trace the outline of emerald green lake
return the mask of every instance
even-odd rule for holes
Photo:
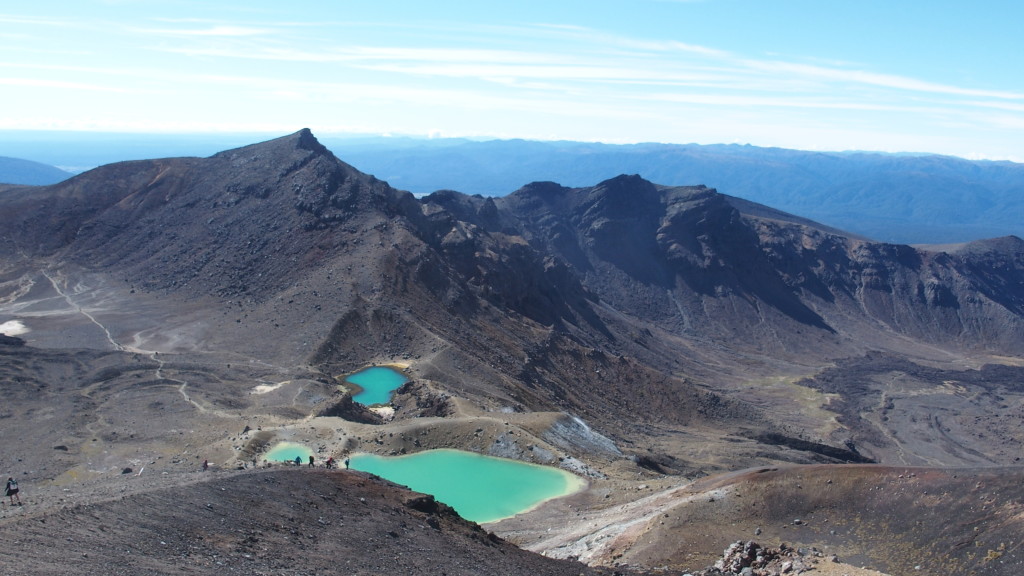
[[[353,401],[369,406],[377,404],[387,404],[390,400],[393,392],[408,380],[399,372],[390,368],[375,366],[357,372],[346,377],[345,381],[357,386],[361,389],[353,397]]]
[[[308,462],[308,457],[313,454],[312,450],[306,446],[301,444],[290,442],[279,442],[270,450],[266,454],[264,458],[271,462],[294,462],[297,456],[304,463]]]
[[[351,456],[351,468],[371,473],[416,491],[432,495],[438,500],[453,507],[463,518],[480,523],[496,521],[531,509],[545,501],[577,492],[586,485],[583,480],[568,472],[555,468],[457,450],[443,449],[426,451],[404,456],[386,457],[362,453]]]

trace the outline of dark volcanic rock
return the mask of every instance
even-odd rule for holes
[[[636,319],[682,335],[732,340],[741,332],[752,347],[804,350],[803,338],[795,334],[807,329],[829,348],[837,347],[836,330],[862,332],[873,322],[923,341],[1021,352],[1024,340],[1024,243],[1014,237],[941,252],[868,242],[774,211],[736,201],[704,187],[661,187],[634,176],[621,176],[588,188],[569,189],[550,183],[534,183],[502,199],[465,196],[451,191],[434,193],[421,202],[339,161],[305,129],[293,135],[203,158],[181,158],[107,165],[48,188],[9,188],[0,198],[9,219],[0,251],[8,257],[59,257],[93,269],[116,270],[136,286],[185,294],[264,299],[326,268],[368,257],[396,268],[377,272],[387,277],[393,302],[415,284],[442,305],[472,316],[481,300],[545,326],[575,325],[600,342],[616,338],[593,306],[599,299]]]
[[[9,336],[5,334],[0,334],[0,346],[24,346],[25,342],[24,340],[18,337],[13,336]]]
[[[367,407],[353,401],[351,395],[347,393],[339,393],[325,401],[325,406],[317,411],[317,416],[335,416],[343,418],[350,421],[368,424],[380,424],[382,421],[381,417],[368,409]]]
[[[625,174],[583,189],[535,182],[501,200],[441,191],[419,200],[340,161],[307,131],[204,158],[179,158],[111,164],[48,187],[0,186],[0,321],[26,319],[26,346],[17,337],[0,343],[4,436],[62,449],[7,448],[30,484],[56,495],[80,473],[127,486],[195,472],[203,461],[195,446],[219,449],[232,467],[256,460],[271,443],[303,430],[324,454],[370,442],[359,425],[315,416],[332,414],[357,423],[379,421],[336,391],[333,378],[372,363],[406,363],[414,381],[396,394],[394,420],[380,426],[372,450],[410,450],[428,444],[486,449],[500,438],[520,438],[538,460],[558,451],[618,483],[757,465],[861,461],[987,466],[1016,462],[1022,444],[1020,355],[1024,354],[1024,242],[1014,237],[932,248],[876,243],[701,187],[665,187]],[[44,552],[18,564],[8,548],[2,561],[27,573],[223,573],[359,571],[378,573],[578,573],[579,566],[530,557],[424,501],[343,476],[274,473],[138,495],[87,509],[73,507],[3,525],[1,537]],[[843,506],[848,519],[870,502],[877,521],[868,534],[846,533],[835,545],[873,538],[890,566],[902,541],[920,550],[937,535],[890,513],[890,496],[865,485],[849,486],[863,501],[847,501],[837,479],[811,494],[831,498],[827,509],[807,500],[797,516],[789,500],[747,497],[734,508],[718,495],[696,502],[699,522],[726,518],[718,530],[693,530],[693,521],[679,517],[678,537],[649,542],[640,564],[657,567],[689,556],[693,538],[708,538],[700,548],[718,555],[744,518],[763,516],[801,533],[821,526],[810,514]],[[979,492],[957,505],[1000,536],[958,549],[974,528],[961,526],[944,542],[960,565],[975,570],[974,547],[997,554],[1018,525],[989,514]],[[938,515],[951,499],[917,498],[908,485],[902,510],[925,504]],[[899,522],[903,541],[880,530]],[[70,570],[64,550],[81,560]],[[53,537],[75,543],[56,550]],[[1000,491],[1004,503],[1017,492]]]
[[[1014,355],[1024,353],[1024,242],[1014,237],[936,249],[874,243],[781,212],[732,199],[704,186],[666,187],[626,174],[584,189],[535,182],[500,200],[443,190],[419,200],[343,163],[306,131],[203,158],[178,158],[107,165],[50,187],[4,187],[0,204],[8,218],[0,224],[0,257],[15,270],[65,266],[107,276],[141,292],[206,303],[209,339],[241,346],[247,356],[270,357],[284,365],[312,364],[325,375],[351,371],[374,359],[423,358],[420,376],[441,381],[453,394],[485,400],[494,407],[579,413],[599,427],[643,427],[637,420],[686,426],[709,421],[741,433],[749,422],[783,438],[800,438],[769,408],[717,388],[779,375],[786,378],[871,351]],[[851,457],[825,448],[862,440],[848,429],[799,445],[804,458]]]
[[[893,330],[927,341],[1021,351],[1024,340],[1021,305],[1024,294],[1024,255],[1019,238],[981,242],[955,251],[945,252],[869,242],[793,216],[729,198],[705,187],[658,187],[635,176],[621,176],[590,188],[570,189],[547,183],[531,184],[496,203],[514,217],[518,231],[541,251],[555,254],[582,278],[585,287],[618,309],[673,332],[734,341],[739,334],[756,346],[801,350],[807,338],[796,335],[806,330],[818,335],[818,352],[833,347],[835,332],[874,330],[861,323],[881,323]]]
[[[555,560],[518,549],[460,518],[450,507],[355,471],[308,471],[299,469],[249,472],[227,476],[221,474],[186,486],[155,490],[67,508],[12,524],[0,524],[0,533],[6,541],[19,543],[0,550],[0,563],[10,576],[69,575],[86,573],[119,574],[332,574],[341,572],[365,574],[445,573],[454,575],[499,574],[542,576],[574,576],[604,573],[575,562]]]
[[[321,252],[342,249],[351,237],[350,232],[418,207],[410,194],[397,191],[339,161],[317,141],[307,129],[293,135],[257,145],[224,152],[205,159],[189,158],[128,162],[104,166],[45,189],[17,189],[5,197],[5,205],[20,223],[19,233],[9,237],[8,249],[39,256],[59,255],[91,268],[122,270],[132,282],[147,289],[203,294],[268,296],[270,290],[283,288],[304,272],[322,265]]]

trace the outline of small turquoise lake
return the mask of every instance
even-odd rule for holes
[[[432,495],[438,500],[454,508],[463,518],[480,523],[493,522],[527,511],[548,500],[577,492],[585,486],[585,482],[571,473],[555,468],[477,454],[459,450],[442,449],[426,451],[404,456],[386,457],[363,453],[351,456],[351,468],[371,473],[416,491]]]
[[[279,442],[270,450],[265,454],[264,459],[273,462],[294,462],[297,456],[304,463],[308,461],[308,457],[313,454],[312,450],[306,446],[301,444],[290,442]]]
[[[360,388],[353,396],[353,401],[369,406],[380,404],[387,404],[390,400],[393,392],[408,380],[403,374],[391,368],[375,366],[354,373],[346,377],[345,381]]]

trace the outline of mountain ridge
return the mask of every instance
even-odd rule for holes
[[[532,180],[556,181],[568,186],[586,186],[621,174],[640,173],[652,181],[672,185],[701,183],[729,193],[886,242],[919,244],[961,242],[989,236],[1024,235],[1018,224],[1024,217],[1019,199],[1024,180],[1021,164],[1007,161],[976,160],[930,154],[897,154],[862,151],[805,151],[732,144],[683,144],[647,143],[622,145],[566,141],[492,140],[373,138],[330,135],[319,139],[329,148],[368,173],[421,196],[444,188],[501,197]],[[211,154],[271,136],[265,135],[186,135],[102,134],[48,132],[37,134],[8,133],[1,153],[64,166],[91,167],[127,159]]]
[[[449,147],[429,144],[381,149],[350,144],[341,139],[331,139],[331,146],[355,163],[398,186],[422,194],[441,188],[452,188],[501,197],[530,179],[557,181],[570,186],[583,186],[624,173],[642,173],[650,180],[667,184],[703,183],[742,198],[781,209],[882,241],[901,243],[936,243],[1024,233],[1016,223],[1024,217],[1024,211],[1018,199],[1024,186],[1024,165],[1003,161],[978,161],[935,155],[896,155],[866,152],[818,152],[749,146],[645,143],[626,145],[574,142],[501,141],[455,143]]]
[[[765,208],[740,212],[727,197],[708,187],[659,187],[637,176],[619,176],[591,187],[567,188],[554,184],[532,184],[504,198],[488,199],[451,192],[433,194],[420,201],[338,160],[305,129],[292,135],[198,159],[139,161],[102,167],[51,188],[54,207],[38,211],[41,190],[14,190],[3,195],[20,228],[7,252],[45,255],[99,270],[113,265],[134,287],[193,296],[242,297],[257,307],[270,304],[272,295],[314,281],[336,262],[334,275],[351,281],[324,285],[339,312],[356,298],[390,307],[404,300],[434,301],[464,316],[485,312],[477,302],[517,312],[530,323],[553,327],[602,349],[625,340],[608,332],[608,308],[678,336],[725,342],[744,332],[750,349],[800,354],[800,338],[778,337],[782,326],[793,333],[805,327],[822,334],[817,345],[838,355],[881,325],[889,332],[936,344],[1021,353],[1021,302],[1022,254],[1016,240],[982,242],[949,254],[865,241]],[[362,275],[341,274],[336,267],[353,258],[366,262]]]
[[[297,274],[313,271],[352,243],[361,244],[369,230],[395,245],[420,246],[398,257],[422,275],[427,262],[444,263],[448,299],[468,288],[492,303],[552,319],[568,312],[592,317],[594,294],[617,307],[630,286],[675,294],[676,305],[663,301],[660,310],[679,309],[679,302],[704,303],[732,300],[749,302],[754,317],[771,309],[800,324],[835,332],[821,314],[810,309],[806,298],[815,299],[814,308],[850,301],[846,308],[861,307],[895,327],[896,302],[881,292],[897,291],[901,302],[920,302],[936,322],[946,309],[965,311],[955,283],[973,267],[979,273],[963,286],[986,296],[976,313],[995,313],[1005,305],[1012,330],[1001,340],[1009,345],[1018,332],[1019,297],[998,297],[1001,287],[1019,284],[1021,252],[1016,240],[978,242],[953,252],[934,252],[837,235],[835,230],[764,208],[737,210],[727,197],[708,187],[659,187],[635,175],[617,177],[590,187],[572,189],[550,184],[529,185],[507,197],[493,200],[450,193],[427,196],[421,202],[338,160],[307,131],[199,159],[140,161],[102,167],[51,188],[52,209],[38,211],[40,189],[15,189],[5,193],[6,204],[21,226],[11,238],[8,254],[20,252],[74,260],[98,269],[118,263],[142,288],[169,290],[186,281],[196,290],[224,295],[253,293],[261,298],[283,288]],[[512,269],[532,269],[532,285],[515,288]],[[596,289],[616,276],[617,289]],[[162,232],[170,221],[179,222],[173,232]],[[784,247],[796,240],[803,244],[798,251]],[[540,305],[526,301],[545,292]],[[645,305],[638,301],[627,308],[635,312]],[[205,213],[203,222],[184,214]],[[985,255],[984,266],[970,259]],[[928,336],[923,326],[914,335]]]
[[[772,208],[740,202],[705,186],[663,186],[628,173],[583,188],[536,181],[500,199],[443,190],[419,199],[341,161],[306,129],[287,136],[201,158],[177,158],[110,164],[48,187],[0,186],[0,205],[11,217],[0,223],[0,324],[16,329],[23,346],[3,346],[0,373],[13,387],[10,429],[31,430],[42,409],[58,459],[27,455],[31,481],[74,485],[78,476],[119,474],[126,457],[175,475],[199,446],[224,466],[244,466],[274,439],[305,441],[332,455],[358,449],[389,454],[452,446],[568,468],[593,480],[593,489],[575,501],[589,511],[603,508],[604,493],[618,505],[689,478],[755,466],[873,461],[890,466],[1013,466],[1024,430],[1015,417],[1024,402],[1024,242],[1012,235],[943,249],[873,242]],[[397,366],[412,380],[393,399],[389,419],[354,411],[341,377],[372,363]],[[565,520],[541,515],[534,528],[565,530]],[[157,423],[179,433],[165,440]],[[171,460],[162,444],[178,440]]]

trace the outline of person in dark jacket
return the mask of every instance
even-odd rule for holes
[[[10,499],[11,506],[15,504],[15,498],[17,498],[17,503],[20,507],[22,504],[18,495],[19,489],[17,482],[13,477],[9,477],[6,486],[5,493]]]

